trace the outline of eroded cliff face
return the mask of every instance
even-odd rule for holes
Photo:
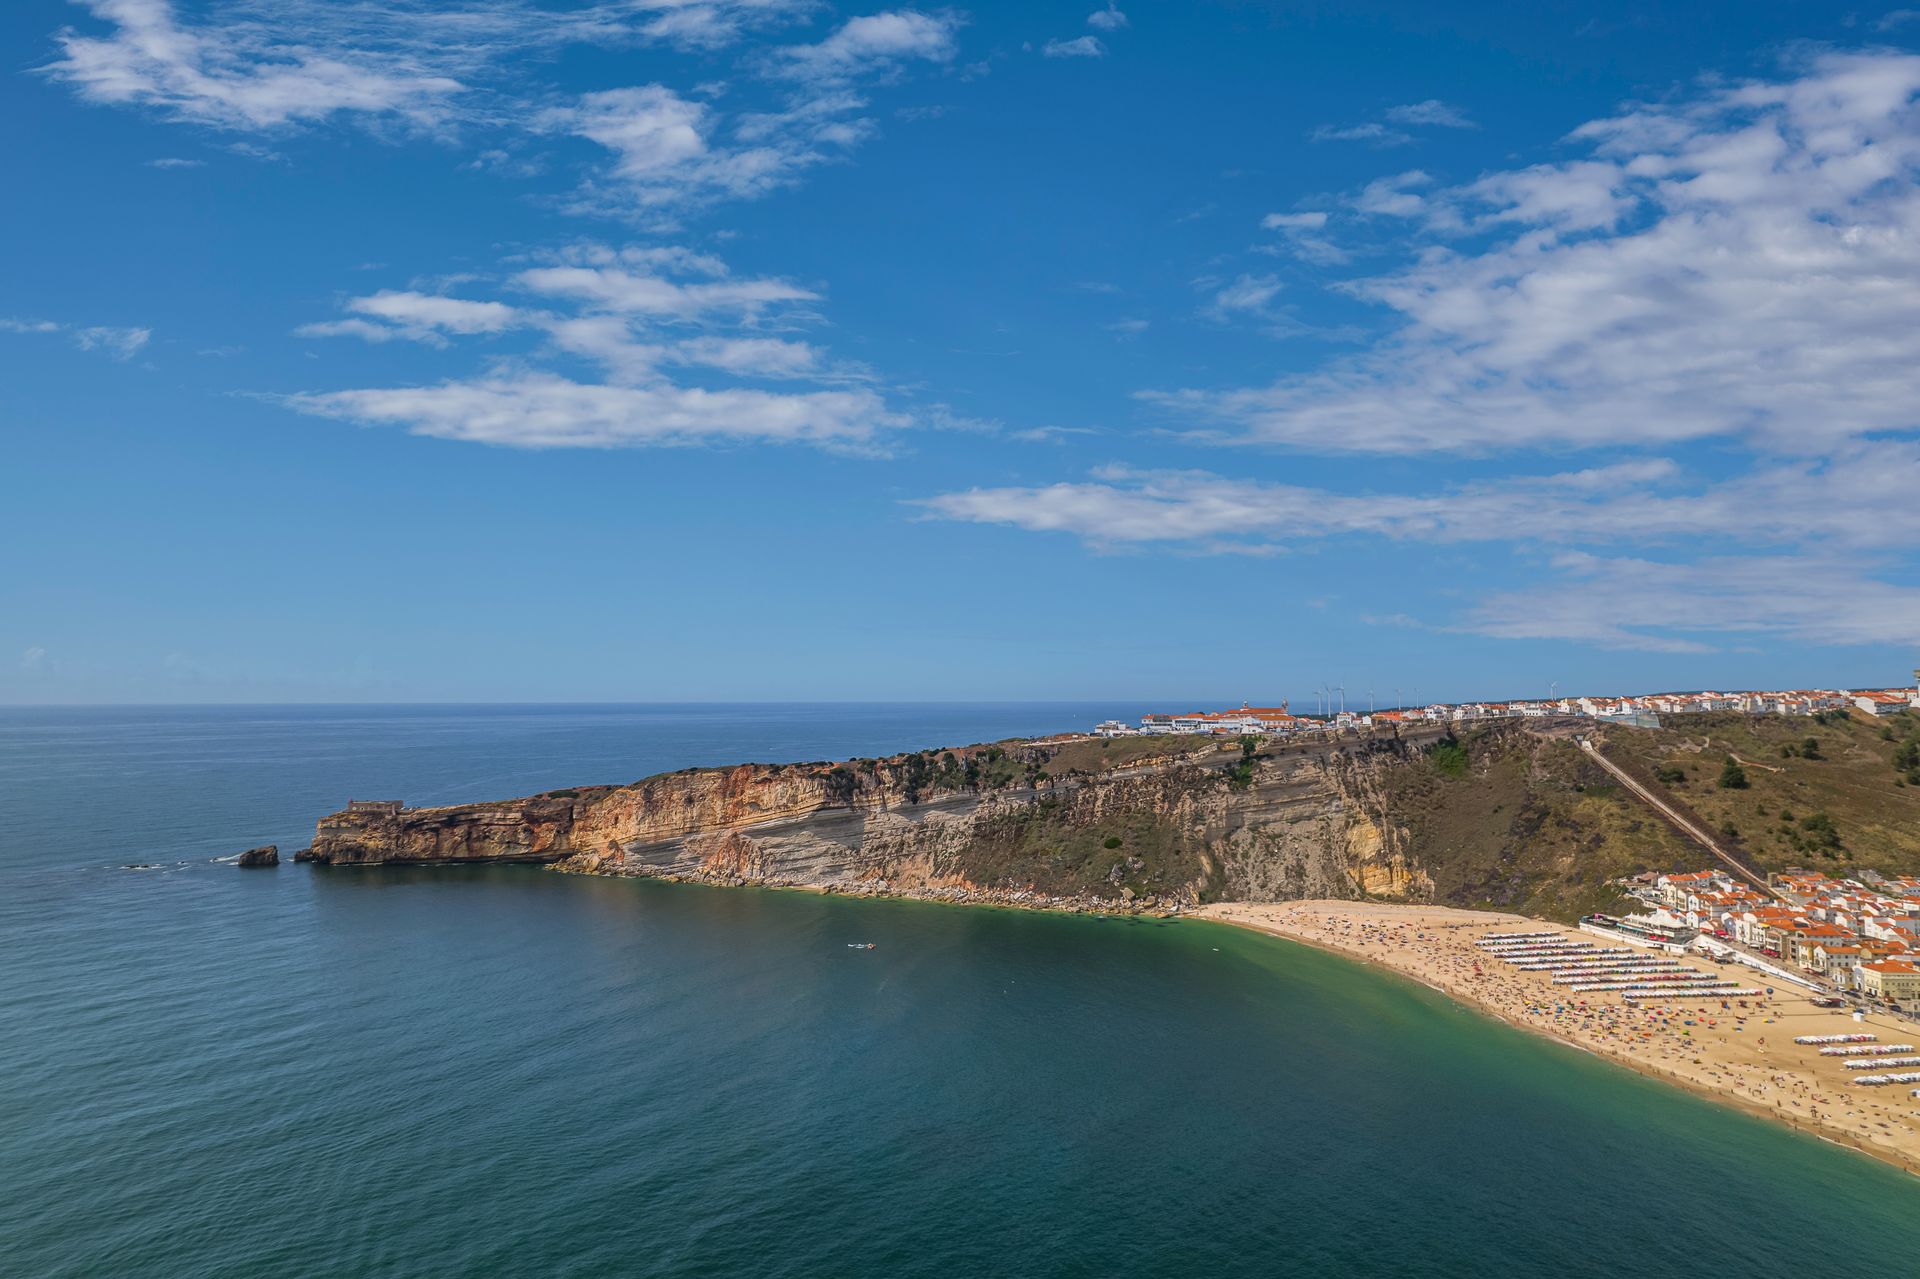
[[[1238,746],[1197,739],[1089,740],[969,748],[844,763],[687,770],[620,787],[563,791],[512,801],[386,812],[343,811],[321,819],[308,860],[334,865],[439,862],[537,862],[580,873],[643,875],[981,900],[1168,908],[1210,899],[1279,900],[1302,897],[1430,899],[1434,886],[1382,801],[1384,776],[1414,761],[1438,731],[1405,739],[1390,737],[1276,748],[1244,761]]]

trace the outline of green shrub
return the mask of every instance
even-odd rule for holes
[[[1429,752],[1429,756],[1436,770],[1446,776],[1461,777],[1466,775],[1469,765],[1469,758],[1466,750],[1457,739],[1450,736],[1436,743]]]
[[[1819,849],[1837,849],[1842,845],[1839,833],[1831,818],[1825,812],[1816,812],[1801,820],[1800,827],[1808,847]]]
[[[1735,758],[1730,755],[1727,756],[1718,780],[1719,787],[1723,789],[1746,789],[1750,785],[1744,770]]]
[[[1117,836],[1109,836],[1103,842],[1103,847],[1110,850],[1120,848],[1123,841]]]

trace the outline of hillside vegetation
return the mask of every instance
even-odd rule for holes
[[[1568,920],[1591,911],[1620,909],[1625,899],[1611,881],[1645,870],[1694,869],[1708,864],[1708,856],[1625,790],[1566,737],[1541,737],[1511,723],[1468,730],[1385,776],[1386,817],[1404,831],[1410,853],[1433,880],[1433,900],[1450,905],[1512,911]]]
[[[1920,873],[1920,717],[1910,712],[1882,718],[1835,712],[1816,718],[1719,714],[1674,717],[1663,730],[1610,728],[1604,733],[1608,756],[1694,814],[1764,871],[1801,867],[1833,874],[1872,870],[1890,874]]]

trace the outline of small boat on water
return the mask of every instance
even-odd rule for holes
[[[876,948],[876,943],[870,942],[862,943],[847,943],[848,947],[854,949],[871,950]]]

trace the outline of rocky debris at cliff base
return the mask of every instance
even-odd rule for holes
[[[296,863],[313,862],[317,860],[314,851],[310,846],[294,852],[292,860]]]
[[[279,863],[279,856],[277,846],[272,844],[245,850],[234,859],[234,865],[243,868],[255,868],[276,867]]]
[[[776,878],[752,879],[730,874],[690,873],[638,869],[596,856],[574,856],[549,865],[544,869],[559,874],[601,875],[725,887],[752,887],[812,891],[826,895],[980,905],[1081,914],[1139,917],[1177,918],[1198,905],[1194,900],[1165,900],[1149,895],[1127,900],[1085,894],[1057,895],[1034,890],[956,886],[905,886],[884,879],[820,884]]]

